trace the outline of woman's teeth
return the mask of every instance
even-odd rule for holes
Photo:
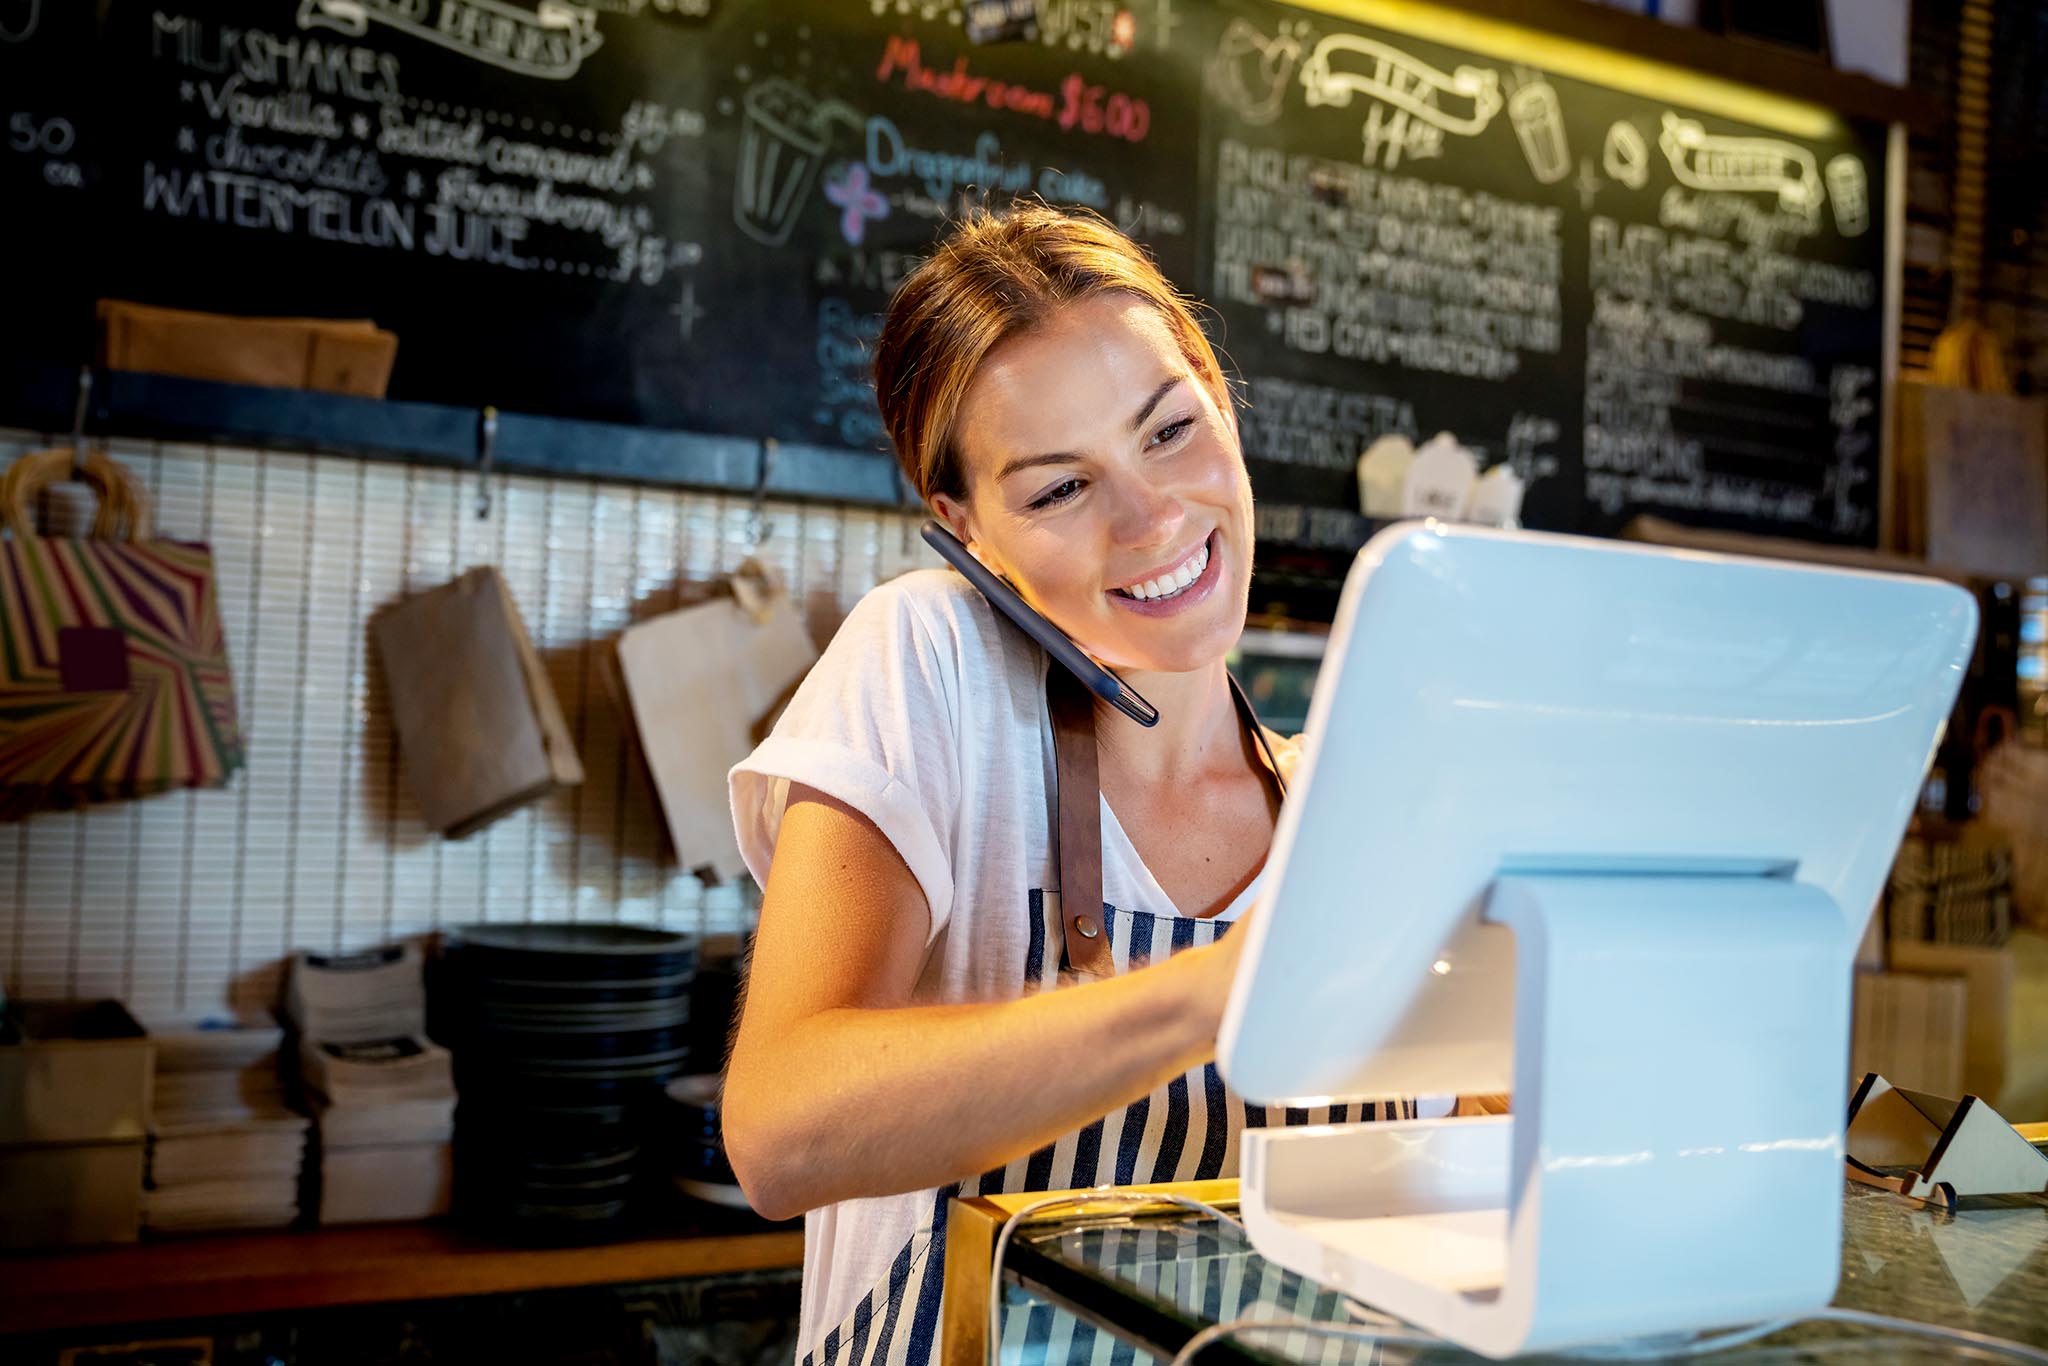
[[[1210,553],[1206,538],[1192,557],[1183,563],[1179,569],[1144,583],[1115,591],[1138,600],[1156,600],[1172,598],[1182,592],[1202,574],[1208,564]]]

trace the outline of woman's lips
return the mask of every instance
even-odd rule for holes
[[[1213,592],[1221,576],[1221,544],[1217,533],[1212,531],[1207,541],[1208,561],[1201,573],[1180,592],[1169,597],[1145,600],[1134,599],[1112,589],[1106,594],[1118,607],[1147,617],[1169,617],[1186,611],[1206,600]]]

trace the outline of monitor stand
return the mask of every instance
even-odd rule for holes
[[[1241,1207],[1254,1246],[1269,1260],[1488,1357],[1806,1314],[1829,1303],[1838,1282],[1852,950],[1846,919],[1826,893],[1783,877],[1732,875],[1541,875],[1499,878],[1484,915],[1516,936],[1514,1115],[1245,1131]]]

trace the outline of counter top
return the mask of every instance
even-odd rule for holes
[[[1235,1228],[1192,1212],[1104,1222],[1100,1210],[1094,1223],[1038,1222],[1020,1228],[1006,1258],[1005,1360],[1017,1343],[1024,1366],[1087,1356],[1106,1328],[1172,1354],[1201,1326],[1235,1319],[1272,1317],[1338,1324],[1351,1320],[1341,1296],[1261,1258]],[[1888,1192],[1844,1183],[1844,1263],[1834,1305],[1988,1334],[2048,1350],[2048,1196],[1967,1198],[1957,1212],[1915,1207]],[[1722,1364],[1828,1360],[1932,1362],[1956,1360],[1956,1346],[1936,1340],[1826,1321],[1805,1321],[1713,1356]],[[1203,1360],[1235,1359],[1277,1363],[1384,1360],[1470,1363],[1485,1360],[1447,1346],[1383,1349],[1399,1355],[1375,1357],[1369,1344],[1276,1333],[1204,1352]],[[962,1360],[959,1343],[948,1338],[948,1360]],[[979,1202],[962,1201],[956,1214]]]
[[[105,1248],[0,1255],[0,1335],[96,1324],[126,1323],[379,1302],[414,1301],[561,1287],[667,1280],[741,1271],[794,1267],[802,1261],[802,1232],[709,1214],[699,1222],[624,1242],[575,1248],[526,1248],[491,1242],[443,1221],[269,1233],[199,1235]]]

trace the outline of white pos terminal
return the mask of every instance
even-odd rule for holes
[[[1302,1105],[1425,1094],[1513,1092],[1513,1116],[1246,1131],[1241,1208],[1254,1244],[1267,1258],[1487,1356],[1768,1320],[1824,1307],[1838,1283],[1852,961],[1971,655],[1977,612],[1966,592],[1933,580],[1812,568],[1559,536],[1407,523],[1385,529],[1361,551],[1347,581],[1269,862],[1269,900],[1252,922],[1218,1046],[1227,1081],[1252,1101]]]

